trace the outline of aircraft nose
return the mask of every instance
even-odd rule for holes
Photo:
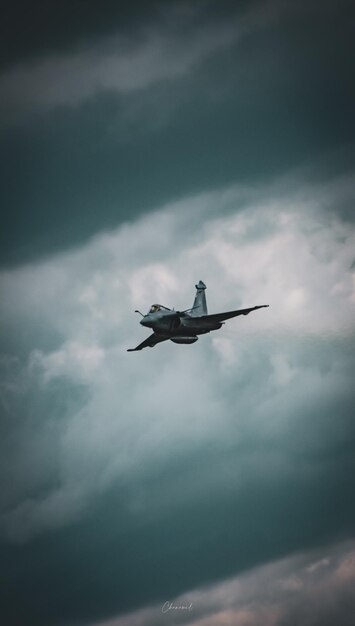
[[[147,319],[146,321],[144,317],[141,321],[140,319],[140,324],[143,326],[147,326],[148,324]]]

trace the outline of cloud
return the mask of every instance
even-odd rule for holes
[[[0,263],[11,264],[31,260],[83,242],[99,232],[119,225],[176,198],[238,182],[257,184],[312,159],[323,157],[319,174],[324,180],[344,165],[344,152],[353,166],[352,148],[354,120],[350,104],[353,100],[351,20],[339,7],[329,9],[330,2],[320,14],[316,4],[270,2],[266,5],[238,3],[239,9],[228,10],[228,4],[207,2],[199,11],[176,16],[170,7],[154,23],[137,18],[138,25],[127,32],[120,25],[115,36],[83,40],[55,55],[28,59],[2,73],[2,113],[0,190],[6,217],[0,245]],[[351,216],[351,191],[341,209]]]
[[[270,626],[284,626],[295,623],[315,626],[338,623],[350,625],[355,607],[353,596],[353,587],[355,580],[355,552],[353,542],[327,547],[328,556],[314,562],[322,551],[301,553],[255,569],[250,572],[205,588],[188,591],[181,596],[158,606],[151,607],[104,622],[100,622],[101,626],[156,626],[184,624],[186,626],[211,626],[217,624],[224,626],[259,626],[263,624]]]
[[[154,13],[154,21],[139,14],[130,26],[85,26],[47,47],[57,52],[21,61],[2,75],[2,205],[8,209],[1,248],[3,263],[32,261],[1,272],[0,445],[0,534],[1,620],[9,626],[20,623],[48,626],[92,623],[114,618],[154,622],[163,603],[193,594],[196,610],[186,618],[197,623],[302,624],[315,614],[319,623],[342,623],[353,613],[348,591],[353,581],[353,544],[330,545],[354,536],[354,283],[353,187],[351,143],[353,134],[352,21],[342,5],[274,2],[232,10],[230,2],[205,2],[196,9],[183,2]],[[189,346],[164,345],[132,355],[125,351],[147,337],[133,309],[147,309],[154,300],[181,309],[192,305],[195,282],[206,280],[209,312],[256,304],[271,304],[245,318],[228,321],[222,329]],[[178,612],[170,621],[186,620]]]
[[[167,12],[166,21],[138,33],[137,40],[127,39],[124,33],[118,33],[75,49],[69,52],[24,62],[10,69],[0,77],[0,88],[3,94],[1,107],[3,122],[16,121],[31,113],[44,111],[63,106],[76,107],[85,101],[105,92],[121,94],[144,90],[153,85],[165,80],[172,81],[192,71],[207,57],[231,45],[238,37],[239,29],[226,22],[213,27],[207,23],[194,30],[189,23],[189,18],[185,27],[185,38],[181,39],[178,13],[172,10],[171,15]],[[188,14],[184,13],[183,17],[188,18]]]
[[[354,431],[350,408],[353,401],[353,269],[354,231],[335,212],[342,185],[331,180],[326,188],[303,184],[303,196],[295,185],[271,185],[259,190],[235,187],[189,197],[165,206],[133,223],[95,237],[90,243],[46,260],[0,273],[4,343],[1,384],[3,481],[0,526],[5,562],[13,562],[4,606],[9,608],[15,597],[21,597],[30,623],[49,624],[103,619],[180,595],[186,590],[210,584],[257,565],[339,536],[349,537],[354,520],[352,493]],[[135,354],[126,353],[146,336],[132,310],[148,308],[153,301],[183,309],[192,304],[195,284],[200,278],[206,280],[209,312],[268,303],[271,307],[226,324],[217,334],[203,337],[193,346],[164,345]],[[57,570],[64,596],[58,610],[57,584],[50,585],[47,616],[42,615],[41,589],[47,576]],[[70,599],[74,590],[67,568],[74,569],[82,584],[74,614]],[[296,592],[298,577],[286,578],[287,593]],[[33,565],[31,582],[21,561],[26,557]],[[248,608],[242,607],[238,618],[248,620]],[[274,614],[265,608],[264,621],[274,619]],[[51,557],[35,562],[35,552]],[[222,619],[234,619],[227,610]],[[322,211],[325,196],[329,207]]]
[[[354,284],[351,267],[355,235],[337,216],[319,212],[317,192],[309,190],[308,206],[302,206],[297,198],[254,199],[244,210],[218,217],[213,212],[213,206],[226,207],[238,203],[239,188],[190,198],[164,208],[134,224],[96,238],[87,246],[44,262],[3,273],[4,315],[8,325],[14,319],[17,325],[31,327],[38,318],[64,340],[55,349],[43,350],[33,345],[26,360],[17,365],[5,389],[10,403],[20,394],[26,396],[32,379],[39,396],[54,393],[50,384],[68,384],[74,394],[84,386],[87,390],[87,402],[59,424],[59,486],[44,502],[41,496],[37,516],[35,499],[24,510],[21,503],[3,516],[3,527],[16,534],[18,520],[19,536],[26,535],[24,519],[28,522],[28,535],[36,531],[38,515],[49,528],[53,517],[44,512],[67,490],[82,490],[85,503],[125,472],[135,474],[142,463],[166,462],[172,448],[177,445],[188,449],[191,441],[225,445],[229,437],[234,394],[232,388],[239,388],[240,413],[248,414],[249,425],[264,441],[296,428],[296,416],[318,402],[324,403],[349,392],[348,364],[337,350],[330,356],[327,345],[339,346],[349,341],[353,330]],[[200,339],[197,351],[173,350],[167,345],[142,353],[139,360],[130,359],[124,350],[143,340],[143,331],[129,312],[136,307],[147,308],[152,300],[180,308],[188,306],[193,298],[192,286],[201,276],[208,283],[210,312],[266,303],[271,305],[269,310],[225,326],[218,335]],[[71,495],[56,524],[71,522]],[[254,406],[249,396],[248,375],[257,387],[258,406]],[[236,441],[244,438],[242,421],[235,433]],[[25,389],[19,392],[14,382],[19,376]],[[160,363],[169,354],[169,367],[162,369]],[[197,381],[193,371],[205,371]],[[219,390],[222,386],[227,392],[221,398]],[[307,400],[299,391],[307,389]],[[185,389],[182,401],[179,389]],[[205,398],[201,405],[196,397]],[[329,364],[323,364],[323,353]]]
[[[226,50],[243,40],[273,27],[281,21],[287,24],[296,18],[305,20],[318,18],[318,8],[316,3],[285,4],[278,0],[274,0],[265,7],[258,2],[252,2],[247,10],[229,6],[219,8],[214,2],[194,7],[187,3],[172,3],[168,10],[163,3],[155,5],[156,19],[143,24],[137,18],[136,29],[125,31],[118,19],[116,33],[100,37],[82,38],[78,28],[78,41],[72,45],[72,49],[21,60],[4,71],[0,78],[2,125],[21,122],[34,113],[43,113],[59,107],[75,107],[101,94],[110,93],[122,95],[145,90],[164,81],[173,82],[195,71],[206,59]],[[332,6],[328,1],[324,6],[325,15],[332,14]]]

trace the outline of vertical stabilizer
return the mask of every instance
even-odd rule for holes
[[[205,291],[206,289],[206,285],[200,279],[199,284],[195,285],[197,291],[195,297],[193,305],[193,310],[191,310],[190,315],[195,317],[205,315],[207,314],[207,308]]]

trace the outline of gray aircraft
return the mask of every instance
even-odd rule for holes
[[[221,328],[225,320],[241,315],[246,315],[255,310],[270,306],[268,305],[261,305],[227,312],[208,315],[207,310],[206,297],[205,293],[206,285],[200,280],[196,287],[196,294],[192,308],[181,311],[177,311],[158,304],[153,304],[147,314],[143,315],[140,311],[136,310],[142,317],[140,324],[145,327],[153,329],[153,333],[144,341],[135,348],[127,350],[130,351],[136,351],[141,350],[146,347],[153,347],[157,344],[169,339],[175,343],[180,344],[192,344],[198,340],[198,335],[207,333]]]

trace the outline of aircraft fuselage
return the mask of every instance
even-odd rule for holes
[[[141,325],[153,329],[155,333],[156,333],[170,337],[189,336],[195,336],[201,334],[205,334],[222,327],[222,323],[213,323],[206,320],[199,320],[186,314],[183,318],[178,316],[172,312],[164,312],[148,314],[140,321]]]

